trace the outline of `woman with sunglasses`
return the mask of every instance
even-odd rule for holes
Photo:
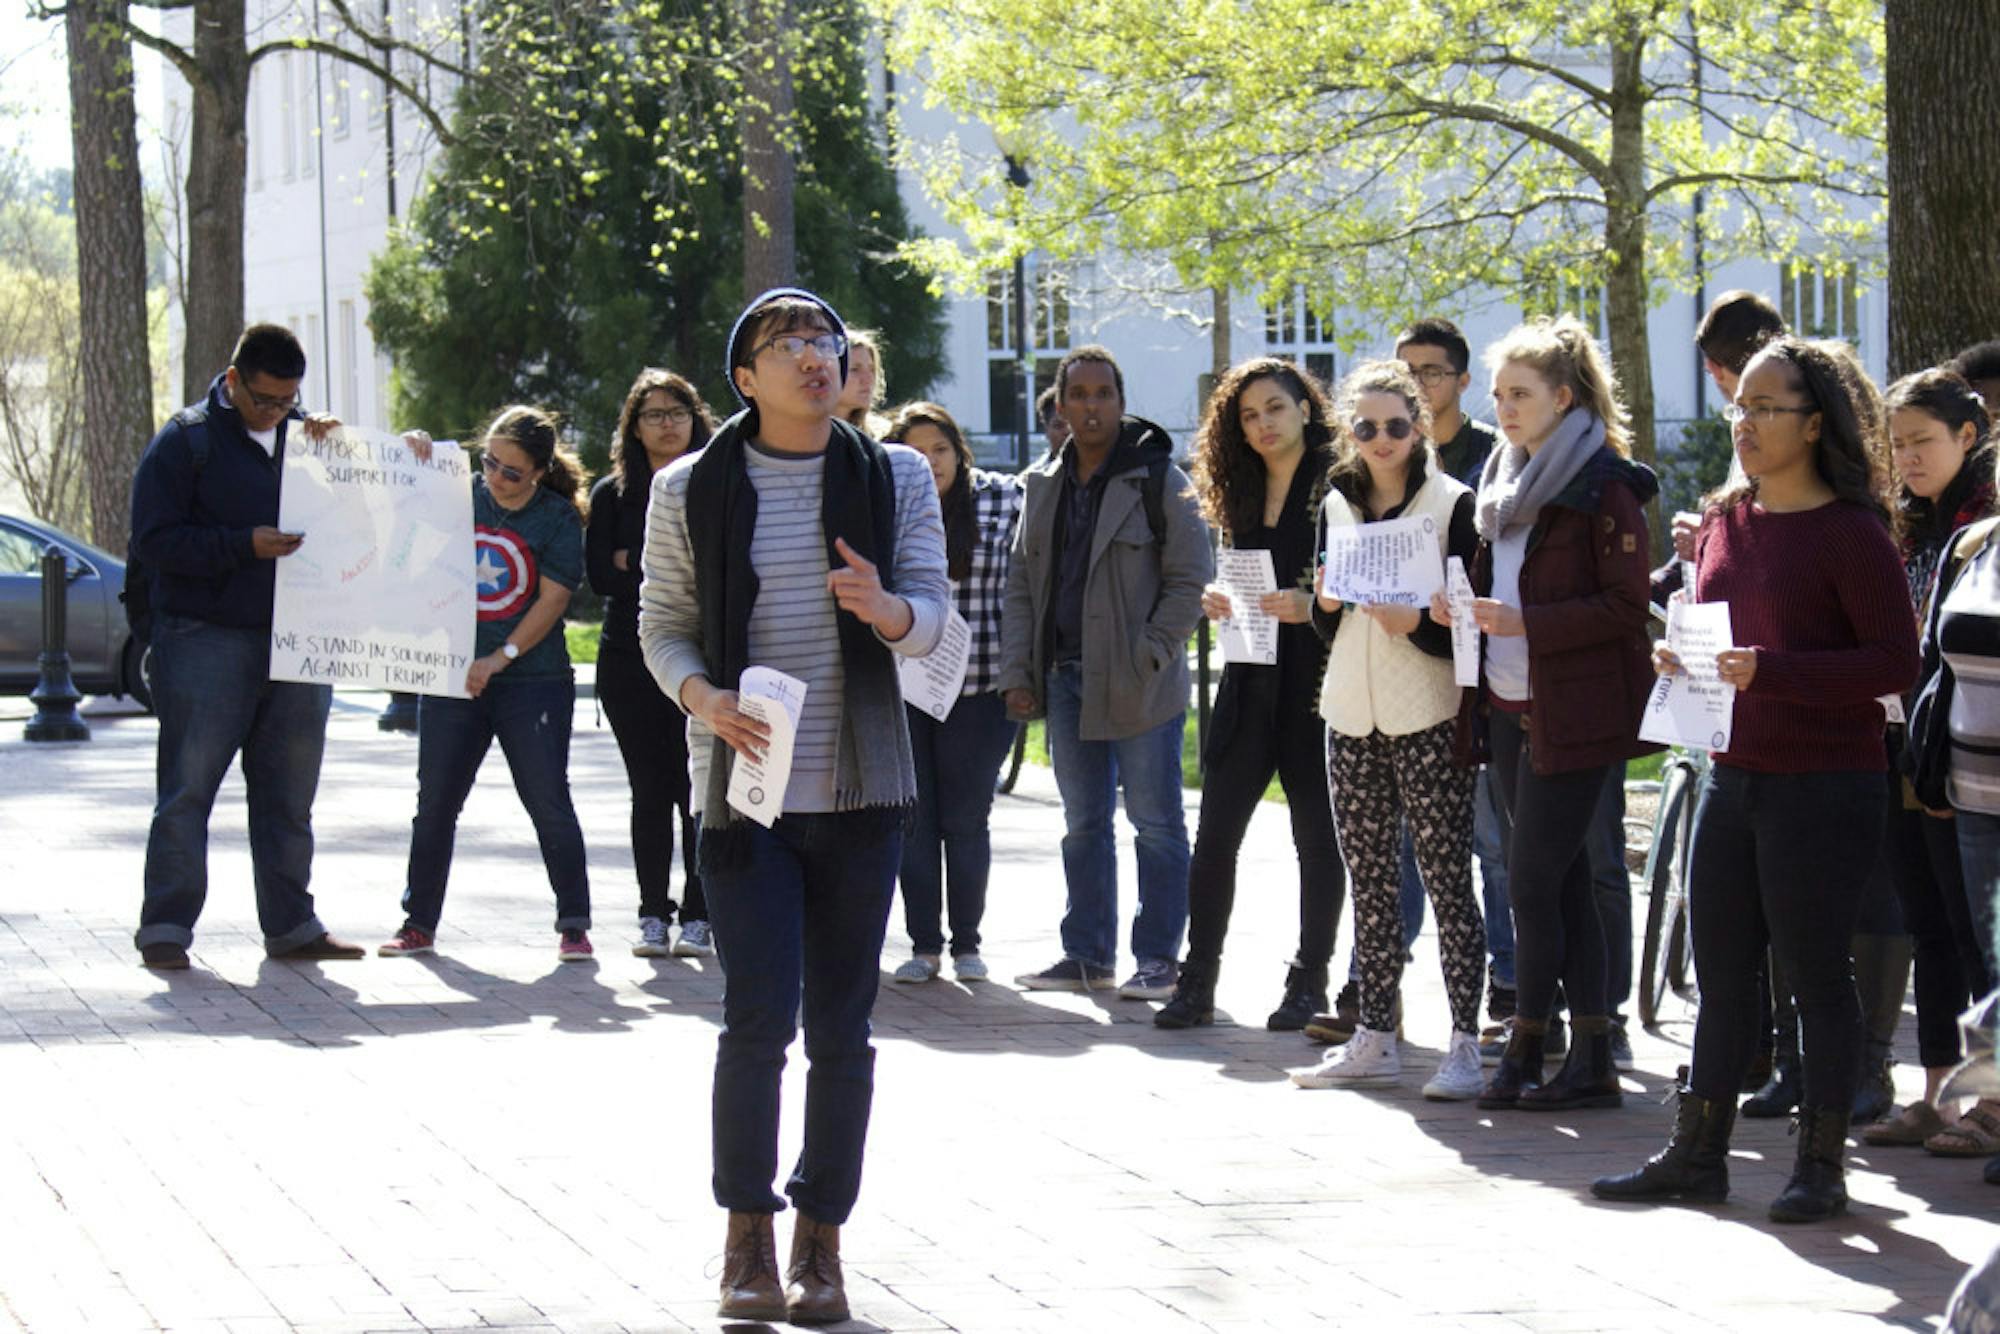
[[[1328,970],[1346,878],[1329,804],[1321,739],[1308,721],[1326,660],[1326,648],[1311,624],[1311,580],[1316,544],[1315,515],[1334,456],[1326,395],[1318,383],[1281,358],[1260,357],[1231,368],[1212,392],[1194,448],[1193,482],[1206,519],[1220,529],[1225,547],[1269,550],[1277,588],[1261,597],[1257,608],[1278,620],[1276,663],[1229,663],[1223,671],[1207,741],[1200,816],[1190,862],[1188,946],[1174,995],[1155,1016],[1156,1026],[1178,1030],[1213,1023],[1218,969],[1235,898],[1238,854],[1254,813],[1274,774],[1284,787],[1299,869],[1299,937],[1280,1003],[1265,1021],[1267,1029],[1295,1032],[1327,1004]],[[1203,614],[1219,622],[1236,612],[1227,591],[1213,585],[1203,593]]]
[[[418,798],[403,898],[405,924],[377,953],[390,957],[433,953],[444,901],[458,817],[490,745],[497,738],[533,827],[555,896],[559,959],[589,960],[590,907],[585,848],[566,776],[576,689],[562,631],[563,612],[584,576],[583,523],[585,473],[574,455],[559,446],[555,418],[540,408],[516,405],[501,410],[481,436],[481,474],[471,480],[477,579],[475,656],[466,676],[467,699],[426,695],[419,708]],[[428,458],[430,439],[420,431],[405,437],[420,457]]]
[[[1757,963],[1768,944],[1792,987],[1800,1026],[1803,1086],[1793,1176],[1768,1210],[1773,1222],[1817,1221],[1845,1211],[1844,1146],[1859,1069],[1862,1025],[1849,950],[1863,895],[1884,836],[1884,694],[1906,691],[1918,674],[1917,627],[1891,524],[1880,401],[1852,354],[1839,344],[1785,338],[1769,343],[1749,361],[1727,413],[1745,478],[1708,498],[1698,539],[1694,591],[1701,602],[1727,602],[1734,645],[1715,655],[1715,670],[1735,691],[1732,732],[1697,811],[1691,854],[1693,952],[1702,992],[1691,1066],[1669,1145],[1636,1171],[1594,1183],[1600,1199],[1720,1202],[1728,1192],[1727,1152],[1737,1093],[1758,1041]],[[1680,660],[1662,644],[1654,663],[1663,676],[1681,670]]]
[[[1456,762],[1452,743],[1460,693],[1454,679],[1450,629],[1430,621],[1417,606],[1344,603],[1316,597],[1313,625],[1332,645],[1317,704],[1325,722],[1332,813],[1352,881],[1361,1020],[1347,1044],[1329,1048],[1318,1067],[1292,1072],[1300,1087],[1360,1087],[1394,1083],[1401,1075],[1396,1018],[1404,951],[1400,905],[1402,829],[1410,828],[1422,879],[1433,905],[1452,1024],[1445,1057],[1422,1092],[1436,1100],[1469,1100],[1481,1091],[1478,1014],[1484,984],[1485,935],[1471,873],[1474,771]],[[1358,366],[1339,390],[1341,440],[1323,506],[1327,531],[1380,521],[1424,518],[1434,530],[1441,557],[1473,558],[1477,545],[1471,490],[1440,468],[1429,440],[1430,409],[1414,376],[1401,361],[1375,361]]]
[[[639,888],[640,939],[632,951],[639,957],[708,957],[714,953],[697,861],[684,717],[659,689],[646,666],[637,631],[640,564],[651,479],[658,470],[684,454],[702,447],[715,429],[711,413],[693,385],[681,375],[649,367],[641,372],[626,395],[612,449],[614,470],[598,481],[591,494],[585,545],[590,587],[607,600],[596,670],[597,692],[618,744],[631,788],[630,838]],[[684,877],[680,940],[669,940],[676,906],[669,890],[677,818],[680,826]]]
[[[1477,1099],[1481,1108],[1543,1110],[1619,1106],[1623,1099],[1613,1063],[1607,990],[1608,956],[1586,843],[1608,776],[1628,759],[1658,748],[1635,739],[1652,680],[1648,634],[1649,546],[1643,507],[1658,490],[1653,473],[1630,459],[1626,419],[1606,356],[1588,330],[1571,315],[1520,325],[1486,353],[1502,440],[1483,469],[1476,508],[1480,544],[1470,572],[1481,645],[1481,685],[1466,689],[1460,711],[1460,753],[1469,760],[1489,752],[1500,802],[1516,942],[1517,1014],[1499,1065]],[[1571,1009],[1573,1039],[1563,1069],[1543,1083],[1543,1045],[1559,982]],[[1451,615],[1441,593],[1432,602],[1432,620],[1448,626]]]

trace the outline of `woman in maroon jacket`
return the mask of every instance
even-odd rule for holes
[[[1606,1199],[1719,1201],[1727,1195],[1727,1149],[1738,1090],[1758,1040],[1757,961],[1769,944],[1793,987],[1801,1033],[1803,1089],[1794,1174],[1768,1212],[1775,1222],[1831,1218],[1845,1209],[1843,1148],[1859,1067],[1861,1023],[1849,949],[1863,891],[1884,835],[1883,695],[1906,690],[1917,675],[1917,636],[1901,560],[1891,535],[1880,401],[1850,352],[1840,345],[1787,338],[1767,345],[1747,366],[1728,414],[1745,478],[1709,499],[1699,535],[1695,590],[1700,601],[1729,603],[1733,646],[1715,656],[1721,680],[1736,689],[1732,733],[1697,812],[1691,855],[1694,958],[1702,989],[1691,1072],[1669,1146],[1633,1173],[1596,1181],[1593,1192]],[[1664,645],[1654,658],[1662,675],[1681,669]]]
[[[1482,641],[1481,686],[1467,690],[1459,727],[1470,760],[1481,750],[1473,738],[1486,733],[1506,824],[1503,834],[1516,938],[1517,1014],[1502,1060],[1478,1100],[1483,1108],[1551,1109],[1619,1106],[1621,1095],[1610,1051],[1606,945],[1591,879],[1585,837],[1611,768],[1651,748],[1634,739],[1651,679],[1647,632],[1650,545],[1642,506],[1658,491],[1652,472],[1630,460],[1625,416],[1605,356],[1583,324],[1569,316],[1520,326],[1487,353],[1503,442],[1489,458],[1481,479],[1476,514],[1481,543],[1472,574]],[[1563,1070],[1543,1084],[1543,1043],[1559,980],[1572,1012],[1574,1040]],[[1433,618],[1449,623],[1442,595],[1433,602]]]

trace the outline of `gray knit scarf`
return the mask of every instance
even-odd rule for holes
[[[1534,525],[1543,507],[1563,490],[1586,463],[1606,442],[1605,426],[1594,413],[1581,408],[1569,411],[1535,455],[1503,438],[1489,456],[1481,475],[1477,496],[1476,525],[1481,538],[1491,543],[1510,530]]]

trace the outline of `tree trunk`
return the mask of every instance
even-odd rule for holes
[[[193,57],[203,77],[190,91],[193,104],[187,183],[187,290],[182,401],[199,402],[212,378],[225,368],[244,323],[244,239],[247,138],[246,122],[250,68],[246,39],[244,0],[195,0]]]
[[[154,426],[146,306],[145,221],[136,132],[131,45],[119,26],[126,18],[127,0],[71,0],[67,18],[80,319],[79,382],[83,389],[83,439],[92,542],[119,555],[126,551],[132,472]]]
[[[795,100],[791,68],[791,7],[787,0],[742,0],[742,25],[750,53],[743,76],[742,145],[743,173],[743,250],[745,301],[770,288],[797,282],[794,212],[795,167],[790,148]]]
[[[1645,109],[1643,85],[1644,44],[1633,34],[1613,45],[1611,56],[1613,70],[1610,167],[1613,179],[1603,183],[1607,208],[1605,238],[1608,254],[1605,306],[1609,349],[1631,426],[1633,458],[1649,466],[1658,467],[1654,427],[1655,405],[1651,374],[1646,265],[1645,147]],[[1657,497],[1648,509],[1651,542],[1656,557],[1663,556],[1667,535]]]
[[[1211,289],[1212,313],[1211,336],[1211,384],[1219,382],[1232,363],[1232,319],[1229,288],[1223,284],[1218,284]]]
[[[1888,366],[1893,377],[1945,361],[1969,344],[2000,336],[2000,231],[1993,216],[2000,197],[2000,125],[1989,112],[2000,93],[2000,0],[1887,0],[1885,81],[1888,196]]]

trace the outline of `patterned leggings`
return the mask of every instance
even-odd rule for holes
[[[1475,1034],[1484,978],[1484,928],[1470,873],[1476,772],[1456,765],[1452,756],[1452,722],[1409,735],[1351,737],[1328,731],[1329,767],[1333,815],[1349,875],[1355,922],[1361,1020],[1371,1031],[1392,1032],[1404,954],[1399,906],[1399,823],[1406,818],[1412,833],[1418,865],[1436,917],[1442,966],[1455,1031]]]

